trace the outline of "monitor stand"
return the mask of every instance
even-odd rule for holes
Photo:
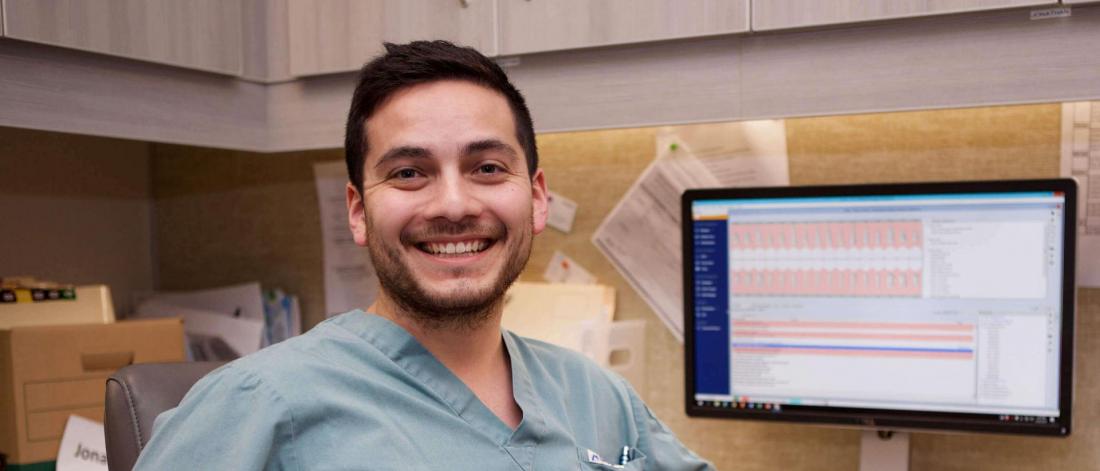
[[[860,455],[860,471],[907,471],[909,467],[909,433],[888,431],[866,430],[862,432]]]

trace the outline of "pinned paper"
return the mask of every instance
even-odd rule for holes
[[[655,148],[656,160],[649,165],[595,231],[592,241],[679,340],[683,338],[682,252],[680,243],[681,223],[680,196],[688,188],[771,186],[790,184],[784,121],[766,120],[662,128],[658,133]]]
[[[547,223],[551,227],[566,233],[571,232],[577,209],[577,203],[553,191],[548,191],[549,199],[549,213]]]
[[[577,262],[560,251],[555,251],[543,275],[544,279],[552,283],[588,284],[592,284],[596,283],[596,278],[579,264]]]
[[[378,293],[379,285],[367,248],[356,245],[349,228],[346,200],[347,171],[344,161],[319,162],[314,164],[315,183],[318,199],[323,245],[323,265],[326,314],[330,317],[355,309],[365,309],[372,304]]]
[[[66,424],[60,446],[56,463],[56,471],[108,471],[104,428],[102,424],[76,415],[70,415]]]

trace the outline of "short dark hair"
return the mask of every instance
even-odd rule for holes
[[[366,122],[384,100],[398,91],[415,85],[442,80],[464,80],[486,87],[500,93],[506,98],[513,115],[516,137],[525,155],[529,173],[532,179],[539,164],[532,120],[524,99],[497,64],[472,48],[458,46],[446,41],[431,41],[416,41],[401,45],[389,43],[384,44],[386,52],[370,61],[361,69],[352,99],[346,124],[345,155],[350,180],[361,193],[365,158],[368,148]]]

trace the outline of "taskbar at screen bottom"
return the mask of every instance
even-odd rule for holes
[[[844,408],[797,405],[761,402],[709,401],[692,401],[687,404],[688,416],[795,422],[818,425],[833,425],[843,427],[908,430],[922,430],[954,432],[984,432],[1014,434],[1058,436],[1068,436],[1070,432],[1070,421],[1055,416],[1003,414],[986,414]]]
[[[978,414],[986,416],[1031,416],[1057,418],[1060,414],[1057,408],[1046,408],[998,405],[958,404],[946,403],[885,401],[881,400],[835,399],[792,398],[785,396],[774,397],[762,396],[697,394],[695,402],[698,406],[708,405],[727,408],[755,404],[766,406],[815,406],[828,409],[859,409],[889,411],[902,411],[920,413],[949,413]]]

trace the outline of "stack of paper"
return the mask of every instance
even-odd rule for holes
[[[195,361],[230,360],[252,353],[265,346],[284,340],[301,332],[300,314],[296,298],[277,290],[271,291],[265,296],[258,282],[198,291],[156,293],[139,302],[136,311],[137,317],[183,317],[188,346],[188,358]]]
[[[502,323],[503,327],[519,335],[544,341],[583,353],[597,363],[607,366],[610,348],[608,342],[610,326],[615,307],[614,289],[605,285],[557,284],[529,282],[516,282],[506,294]]]
[[[519,335],[543,341],[580,352],[596,363],[620,374],[639,390],[645,390],[645,320],[612,321],[615,310],[615,293],[613,287],[596,284],[584,284],[516,282],[506,294],[502,323],[503,327]]]

